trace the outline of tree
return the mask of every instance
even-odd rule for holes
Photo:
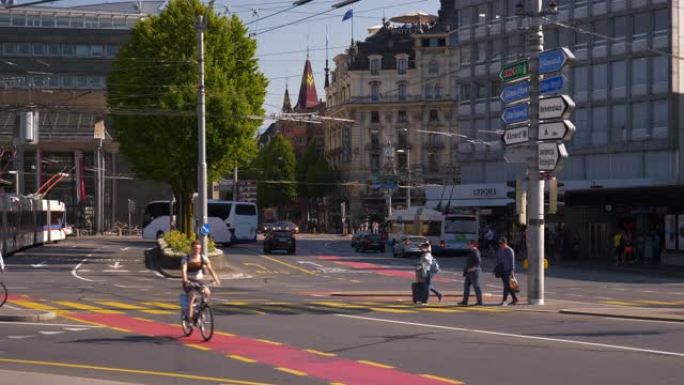
[[[107,81],[107,100],[113,114],[112,121],[121,150],[130,160],[137,176],[170,185],[179,202],[182,230],[190,236],[192,232],[192,193],[197,190],[198,138],[196,113],[198,102],[197,92],[199,81],[197,66],[198,50],[196,24],[198,15],[205,15],[206,26],[205,33],[206,145],[208,180],[216,181],[235,166],[247,164],[256,152],[255,132],[261,122],[250,117],[263,115],[262,105],[265,97],[267,79],[259,72],[256,57],[256,41],[247,36],[248,31],[236,15],[231,18],[219,15],[198,0],[171,0],[165,10],[138,23],[133,29],[130,41],[119,51]]]
[[[336,180],[335,176],[330,168],[326,158],[319,155],[312,165],[308,168],[307,175],[307,192],[309,197],[314,199],[323,198],[334,190],[334,184]]]
[[[258,203],[260,207],[276,207],[280,210],[285,206],[293,202],[296,197],[296,186],[293,182],[295,178],[296,162],[294,149],[290,142],[278,133],[260,152],[257,158],[253,164],[253,168],[261,171],[259,180],[257,185],[258,197]]]
[[[300,198],[309,198],[309,194],[307,188],[307,176],[309,168],[314,164],[318,156],[316,149],[315,143],[311,142],[303,154],[297,159],[296,170],[297,193]]]

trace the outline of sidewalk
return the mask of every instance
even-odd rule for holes
[[[678,265],[666,265],[660,264],[656,265],[634,264],[628,264],[616,266],[613,261],[604,259],[578,259],[574,260],[564,260],[557,262],[549,261],[551,268],[555,266],[565,268],[590,269],[599,269],[602,271],[608,271],[616,273],[642,274],[650,276],[656,276],[684,278],[684,266]]]
[[[8,370],[0,370],[0,378],[2,378],[4,383],[10,384],[13,383],[19,384],[44,385],[64,384],[75,385],[133,385],[135,384],[115,381],[100,380],[96,379],[80,377],[76,377],[47,373],[43,374],[39,373]]]

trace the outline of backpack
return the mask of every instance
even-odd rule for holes
[[[431,266],[430,267],[430,276],[438,274],[440,271],[440,267],[437,260],[433,258],[433,262]]]

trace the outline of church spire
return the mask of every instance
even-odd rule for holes
[[[301,111],[314,108],[319,104],[311,62],[308,57],[305,63],[297,104],[295,107],[295,111]]]
[[[289,113],[292,112],[291,102],[290,99],[289,92],[287,84],[286,83],[286,88],[284,97],[283,104],[281,112],[285,113]]]

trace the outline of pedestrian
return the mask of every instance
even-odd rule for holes
[[[470,252],[464,268],[463,275],[465,278],[463,300],[457,304],[462,305],[468,305],[471,284],[476,294],[477,300],[476,305],[481,306],[483,305],[482,292],[479,283],[481,272],[481,257],[477,242],[476,240],[470,240],[469,242]]]
[[[3,259],[1,251],[0,254],[0,272],[4,272],[5,268],[4,260]]]
[[[435,275],[439,273],[440,269],[437,261],[429,251],[421,254],[419,264],[419,268],[426,286],[426,288],[437,296],[439,302],[442,302],[443,295],[440,291],[433,286],[432,282]]]
[[[497,252],[497,265],[500,265],[501,277],[503,285],[503,299],[499,306],[515,305],[518,301],[517,296],[510,286],[510,277],[515,274],[515,254],[512,248],[509,246],[506,238],[503,237],[498,240],[499,248]],[[509,304],[506,302],[510,293],[512,300]]]

